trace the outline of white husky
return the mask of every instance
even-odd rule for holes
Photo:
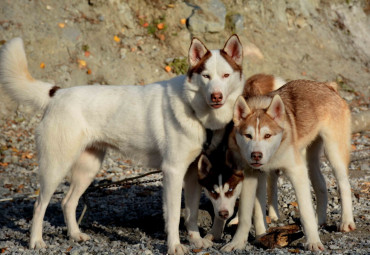
[[[42,237],[42,224],[46,208],[52,195],[65,176],[70,175],[71,187],[62,202],[62,207],[70,238],[80,241],[88,240],[89,236],[81,232],[76,221],[76,207],[80,197],[92,181],[100,168],[107,148],[116,149],[136,160],[143,165],[162,169],[164,174],[163,189],[163,207],[167,236],[168,254],[183,254],[189,250],[180,244],[179,230],[182,185],[184,180],[186,210],[187,214],[185,219],[190,241],[198,247],[208,247],[213,243],[201,237],[198,230],[197,217],[201,188],[197,180],[197,171],[187,171],[189,166],[201,152],[206,135],[205,129],[220,130],[232,119],[234,102],[242,92],[244,79],[242,72],[242,46],[237,35],[232,35],[221,50],[208,50],[200,40],[194,38],[189,49],[189,70],[187,75],[145,86],[81,86],[63,89],[35,79],[29,74],[22,40],[18,38],[11,40],[3,47],[0,58],[0,82],[4,90],[18,103],[32,105],[42,110],[44,114],[36,133],[36,141],[39,167],[40,187],[40,195],[35,203],[29,248],[41,248],[46,246]]]
[[[278,90],[270,93],[266,96],[252,97],[246,100],[241,95],[235,104],[233,121],[235,125],[234,148],[234,155],[241,157],[249,168],[245,173],[240,201],[239,214],[239,225],[233,240],[222,249],[226,251],[244,248],[251,224],[251,217],[257,186],[261,181],[260,172],[268,172],[275,169],[280,169],[288,176],[294,188],[298,202],[302,223],[306,237],[306,247],[311,250],[323,250],[324,247],[320,240],[311,197],[308,173],[308,169],[317,199],[317,216],[319,224],[323,224],[326,220],[327,194],[325,181],[320,171],[319,162],[321,147],[324,146],[325,152],[334,169],[340,192],[342,211],[340,230],[347,232],[355,229],[352,210],[351,190],[348,178],[348,168],[350,153],[350,111],[346,103],[339,95],[334,84],[300,80],[290,82]],[[258,194],[259,200],[263,203],[264,195]],[[306,157],[301,153],[306,148]],[[259,207],[264,209],[264,204]],[[266,210],[261,210],[262,215]]]

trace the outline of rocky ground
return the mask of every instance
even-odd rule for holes
[[[82,84],[144,84],[172,77],[186,69],[186,58],[191,36],[198,36],[210,48],[220,48],[232,32],[237,32],[244,46],[244,71],[247,76],[260,72],[276,74],[288,80],[300,78],[335,81],[341,86],[340,92],[349,104],[354,114],[369,111],[370,50],[370,9],[368,1],[328,1],[324,0],[290,1],[220,1],[216,0],[190,1],[109,0],[71,1],[40,1],[2,0],[0,4],[0,45],[18,35],[24,39],[31,73],[35,77],[66,87]],[[10,254],[162,254],[166,252],[164,227],[162,209],[160,173],[143,178],[152,182],[90,193],[88,197],[90,207],[82,222],[82,228],[93,238],[84,244],[67,240],[60,202],[63,194],[68,188],[68,182],[61,184],[52,200],[45,217],[44,237],[50,248],[37,251],[28,251],[29,233],[34,197],[38,193],[37,168],[34,141],[34,131],[41,114],[33,112],[24,114],[28,109],[14,104],[0,92],[0,252]],[[329,165],[324,161],[321,167],[326,177],[329,194],[328,226],[319,231],[328,254],[370,254],[369,227],[370,196],[369,163],[370,132],[353,133],[352,142],[353,150],[350,168],[350,180],[353,191],[354,212],[357,230],[351,233],[339,233],[333,230],[339,220],[340,210],[336,185]],[[103,180],[116,181],[153,170],[136,166],[121,156],[111,152],[106,159],[103,168],[96,178],[95,184]],[[282,219],[270,226],[283,225],[295,222],[298,214],[291,185],[283,178],[280,184],[279,202]],[[265,250],[249,243],[246,250],[235,254],[251,252],[257,254],[307,253],[302,250],[300,238],[285,249]],[[205,234],[211,227],[210,206],[206,199],[202,198],[199,223]],[[207,250],[192,249],[193,253],[206,254],[218,254],[221,246],[230,240],[235,229],[227,228],[222,242]],[[181,239],[186,243],[184,228],[181,224]],[[78,215],[82,213],[83,205],[82,200],[78,208]]]

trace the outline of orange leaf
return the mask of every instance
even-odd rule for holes
[[[65,24],[63,23],[58,23],[58,25],[60,28],[64,28],[65,26]]]
[[[81,68],[81,69],[86,67],[87,63],[86,65],[86,61],[82,60],[78,59],[80,60],[77,60],[78,64],[79,64],[79,68]]]
[[[169,73],[170,71],[171,73],[171,69],[172,70],[170,66],[166,65],[168,66],[165,66],[165,71]]]
[[[298,203],[296,202],[291,202],[290,205],[292,205],[294,207],[298,207]]]
[[[186,24],[186,19],[184,18],[183,17],[180,21],[181,24],[184,25]]]
[[[149,24],[150,23],[146,22],[143,24],[143,28],[144,26],[145,28],[149,26]]]
[[[91,69],[88,69],[86,73],[90,75],[92,73]]]
[[[157,23],[157,28],[160,30],[164,29],[165,25],[164,27],[164,23],[159,23],[158,25]]]
[[[271,223],[271,218],[268,216],[266,216],[266,223],[269,224]]]
[[[120,42],[121,39],[116,35],[114,37],[114,41],[118,42],[116,43]]]
[[[158,34],[157,37],[162,41],[166,40],[165,39],[165,35],[163,34]]]
[[[85,51],[84,55],[87,57],[91,56],[90,55],[90,52],[89,51]]]
[[[43,62],[40,63],[40,68],[43,69],[45,68],[45,63]]]

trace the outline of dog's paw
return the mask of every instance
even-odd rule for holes
[[[203,249],[211,247],[213,244],[213,243],[210,239],[205,237],[206,238],[201,238],[190,240],[189,241],[197,248],[205,248]]]
[[[279,216],[279,212],[275,210],[275,208],[271,206],[270,208],[269,206],[268,215],[272,221],[276,222],[277,220],[278,222]]]
[[[77,232],[77,233],[70,234],[70,238],[75,241],[80,242],[81,242],[85,241],[90,240],[90,236],[86,234],[81,232]]]
[[[168,250],[167,254],[172,255],[183,255],[189,253],[189,251],[187,247],[179,243],[178,244],[172,245],[172,246],[168,248]]]
[[[348,222],[342,222],[339,227],[339,231],[343,232],[347,232],[354,231],[356,228],[356,226],[354,222],[352,221]]]
[[[231,241],[231,242],[222,247],[221,250],[223,252],[230,252],[236,250],[241,250],[245,248],[246,244],[245,242],[241,241],[242,242]]]
[[[45,242],[41,239],[42,240],[31,240],[29,247],[31,249],[39,249],[46,248],[47,246]]]
[[[316,252],[319,251],[323,251],[325,250],[324,245],[320,242],[309,242],[311,243],[306,243],[305,247],[307,251],[308,250]]]

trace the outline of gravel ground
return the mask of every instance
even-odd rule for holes
[[[89,208],[82,222],[82,229],[91,236],[91,241],[80,243],[68,240],[60,204],[63,194],[68,188],[67,181],[59,186],[47,210],[44,223],[44,238],[50,248],[37,251],[28,250],[29,232],[35,198],[22,199],[37,194],[39,186],[37,179],[37,166],[35,154],[34,135],[35,127],[41,116],[28,117],[18,113],[0,122],[1,129],[0,140],[0,199],[16,198],[20,199],[0,202],[0,253],[11,254],[162,254],[166,252],[164,225],[162,214],[162,185],[160,181],[161,174],[154,174],[141,179],[153,182],[118,188],[111,188],[88,194]],[[369,229],[370,195],[370,170],[369,165],[370,131],[353,135],[352,145],[354,150],[350,170],[355,220],[358,229],[351,233],[335,232],[335,225],[340,221],[340,208],[335,180],[327,162],[323,160],[322,167],[329,190],[328,225],[320,230],[320,236],[326,248],[325,254],[370,254]],[[135,166],[114,152],[110,152],[106,158],[102,169],[95,180],[95,184],[104,181],[115,181],[153,171]],[[280,221],[269,226],[281,226],[296,222],[299,210],[294,206],[295,196],[289,181],[282,177],[279,186],[279,205],[281,216]],[[249,243],[244,251],[235,252],[231,254],[268,254],[307,253],[302,248],[303,239],[299,239],[284,249],[265,250]],[[199,224],[203,234],[209,231],[212,223],[210,214],[211,206],[205,197],[201,198]],[[226,228],[223,240],[207,250],[198,250],[191,246],[193,253],[206,254],[220,254],[219,250],[232,236],[235,231],[235,227]],[[183,223],[181,222],[181,241],[187,244]],[[84,206],[81,200],[77,212],[79,217]]]

